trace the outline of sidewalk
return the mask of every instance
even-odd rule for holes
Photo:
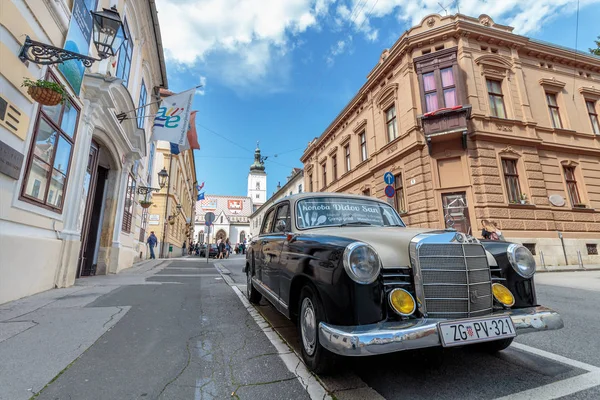
[[[579,265],[570,265],[552,266],[548,266],[544,267],[543,265],[538,264],[536,270],[537,273],[544,272],[566,272],[587,271],[591,271],[600,270],[600,264],[584,264],[582,269]]]
[[[101,336],[112,328],[125,314],[130,307],[84,307],[100,297],[123,286],[132,285],[161,285],[157,282],[146,282],[146,278],[152,275],[172,260],[157,259],[144,261],[118,274],[88,277],[77,280],[75,285],[68,288],[54,289],[11,302],[0,305],[0,373],[0,400],[13,400],[28,399],[42,388],[76,359]]]

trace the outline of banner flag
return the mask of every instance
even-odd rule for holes
[[[170,145],[171,154],[176,155],[180,154],[180,148],[178,144],[174,143],[171,142]]]
[[[202,182],[201,185],[198,185],[198,191],[202,190],[202,189],[204,186],[205,182]]]
[[[205,199],[205,195],[203,191],[202,193],[199,193],[197,199],[198,201],[203,200]]]
[[[195,119],[197,111],[192,111],[190,117],[190,122],[189,129],[187,134],[188,142],[191,148],[191,149],[195,149],[200,150],[200,145],[198,141],[198,138],[195,123]]]
[[[191,108],[192,103],[195,92],[195,88],[193,88],[175,95],[173,95],[163,99],[154,120],[153,131],[153,140],[162,140],[177,144],[181,146],[186,144],[187,140],[187,133],[189,129]]]

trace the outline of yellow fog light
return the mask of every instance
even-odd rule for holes
[[[393,289],[390,293],[389,297],[389,301],[392,308],[399,314],[403,316],[408,316],[415,312],[416,307],[416,303],[413,297],[410,293],[403,289]]]
[[[514,297],[510,291],[510,290],[501,284],[495,282],[492,286],[493,295],[497,301],[506,306],[510,306],[514,305],[515,301]]]

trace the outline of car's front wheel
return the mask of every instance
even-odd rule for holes
[[[249,265],[246,267],[247,283],[247,296],[250,302],[254,304],[259,304],[260,301],[262,297],[261,293],[256,290],[257,289],[253,287],[252,280],[252,276],[253,272],[251,267]]]
[[[333,371],[336,356],[321,346],[319,342],[318,327],[320,322],[325,321],[325,316],[322,304],[313,287],[309,285],[305,285],[302,289],[300,296],[298,308],[298,328],[301,341],[302,356],[305,363],[313,372],[320,374],[326,374]]]

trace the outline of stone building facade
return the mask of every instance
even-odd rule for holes
[[[514,34],[513,28],[497,24],[486,15],[475,18],[459,15],[431,15],[403,34],[391,48],[383,51],[378,63],[368,75],[364,85],[324,132],[310,143],[303,155],[305,187],[310,191],[348,192],[385,198],[383,175],[388,171],[395,175],[395,197],[390,200],[410,226],[440,228],[451,227],[480,237],[483,220],[495,221],[507,240],[523,243],[533,251],[539,264],[554,265],[577,264],[580,255],[584,263],[600,263],[600,153],[600,58]]]
[[[157,112],[157,97],[159,88],[168,86],[155,1],[133,0],[9,0],[2,2],[0,17],[0,88],[0,144],[2,148],[2,167],[0,175],[0,304],[15,299],[53,288],[73,285],[76,279],[85,275],[114,273],[132,266],[134,261],[144,257],[146,247],[141,233],[146,223],[137,188],[157,183],[150,173],[154,153],[150,141],[151,120],[147,117]],[[20,60],[18,56],[26,34],[33,40],[61,48],[67,44],[69,30],[82,21],[73,17],[73,7],[93,7],[80,13],[92,20],[89,11],[107,9],[114,4],[124,25],[127,37],[115,56],[94,63],[79,75],[58,65],[47,66]],[[68,98],[64,104],[50,107],[36,103],[21,84],[24,77],[34,80],[43,79],[58,82],[66,87]],[[95,45],[91,44],[79,52],[97,58]]]
[[[252,211],[252,202],[250,197],[219,195],[206,195],[204,200],[201,200],[196,203],[196,212],[194,232],[194,240],[200,243],[215,243],[219,239],[229,239],[232,245],[243,242],[248,239],[249,229],[249,217]],[[215,213],[215,220],[209,230],[205,224],[205,215],[209,212]]]

